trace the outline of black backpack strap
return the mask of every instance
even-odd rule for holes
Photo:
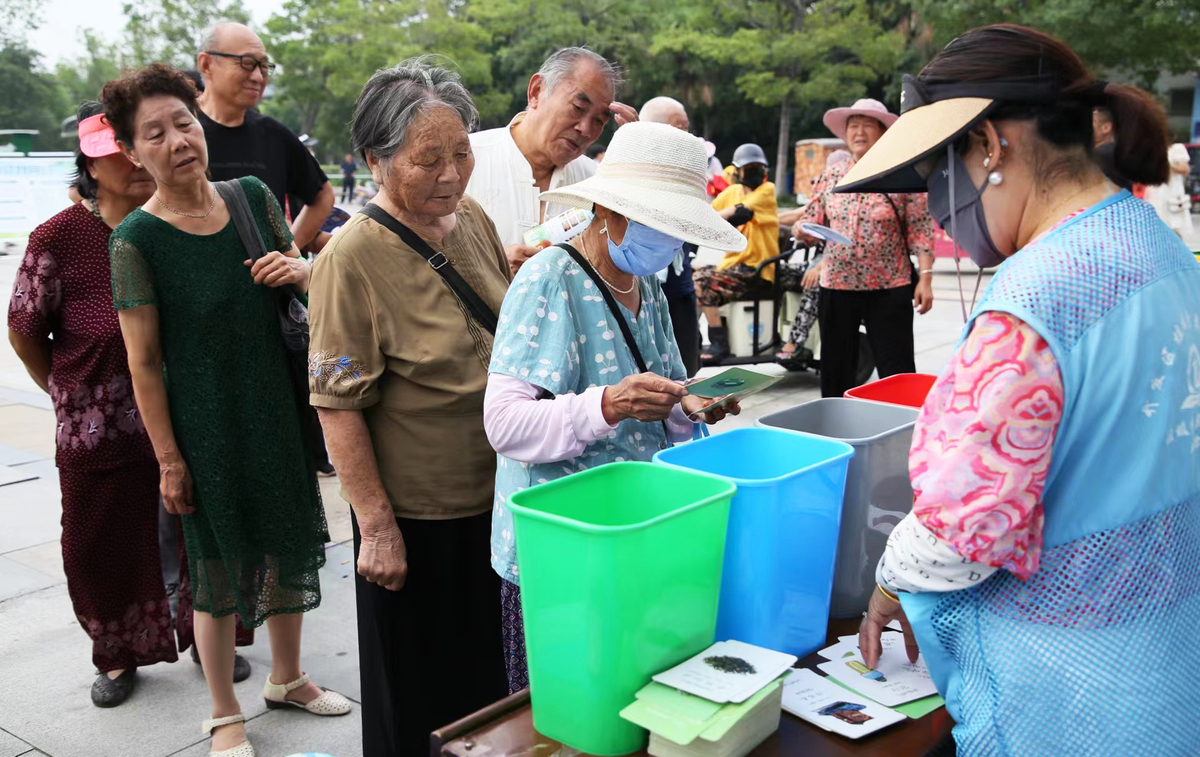
[[[497,316],[453,267],[443,253],[433,250],[427,242],[409,228],[375,204],[370,203],[365,206],[359,212],[384,226],[401,238],[403,242],[423,257],[440,276],[462,302],[477,322],[490,333],[494,335],[497,327]]]
[[[240,238],[251,261],[256,261],[268,253],[252,214],[247,197],[239,181],[235,179],[226,181],[214,182],[213,186],[224,201]]]
[[[611,314],[617,322],[625,342],[629,349],[640,372],[645,373],[649,371],[642,356],[626,319],[621,312],[619,306],[607,285],[599,276],[593,267],[577,249],[566,243],[562,243],[557,246],[565,250],[589,277],[600,291]],[[666,425],[665,421],[661,421],[667,446],[671,446],[670,432]]]

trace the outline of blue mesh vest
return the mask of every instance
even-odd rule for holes
[[[1047,341],[1057,359],[1065,390],[1064,410],[1044,491],[1044,547],[1039,570],[1025,583],[1003,570],[968,591],[903,595],[902,602],[936,682],[956,722],[955,737],[963,757],[1081,757],[1085,755],[1146,755],[1190,757],[1200,754],[1200,644],[1192,637],[1200,626],[1200,264],[1147,203],[1122,192],[1070,220],[1002,264],[973,317],[990,310],[1009,313],[1028,323]]]

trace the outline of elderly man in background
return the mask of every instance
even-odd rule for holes
[[[206,83],[198,102],[201,111],[199,115],[209,152],[209,166],[214,182],[254,175],[266,184],[279,203],[291,216],[291,229],[298,247],[303,249],[316,239],[334,204],[335,196],[323,170],[297,137],[281,123],[253,110],[260,100],[275,65],[270,62],[262,42],[251,29],[239,23],[222,22],[202,32],[196,65]]]
[[[529,80],[527,109],[517,114],[507,126],[471,134],[470,141],[477,162],[466,193],[480,203],[495,223],[513,272],[539,250],[524,244],[524,233],[568,208],[539,202],[539,193],[576,183],[595,174],[596,165],[584,152],[599,137],[610,118],[616,117],[618,125],[637,120],[637,111],[614,100],[622,80],[618,67],[594,52],[580,47],[568,47],[553,53]]]
[[[815,183],[811,202],[793,228],[793,237],[811,242],[817,241],[802,230],[801,223],[810,222],[829,226],[854,241],[852,245],[827,244],[822,260],[804,274],[807,287],[819,283],[818,318],[821,340],[821,388],[823,397],[838,397],[854,386],[857,372],[859,328],[864,325],[880,377],[915,372],[913,310],[925,314],[932,306],[933,226],[925,194],[834,193],[835,187],[898,118],[876,99],[861,99],[852,106],[827,110],[823,122],[832,133],[845,141],[853,159],[828,166]],[[915,269],[911,256],[918,258]]]
[[[685,243],[680,253],[666,271],[662,288],[666,297],[674,332],[688,377],[693,377],[700,367],[700,335],[698,327],[699,314],[693,276],[692,259],[697,249],[695,244]],[[647,101],[638,114],[640,121],[667,124],[685,132],[689,130],[689,119],[685,108],[682,103],[670,97],[660,96]]]

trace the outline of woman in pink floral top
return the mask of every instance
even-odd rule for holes
[[[818,317],[821,335],[821,384],[823,397],[838,397],[854,386],[857,369],[859,327],[864,324],[880,377],[915,372],[912,308],[923,314],[932,306],[933,227],[924,194],[834,194],[833,189],[855,162],[862,158],[897,117],[878,101],[865,99],[848,108],[836,108],[827,112],[824,121],[833,133],[846,141],[854,160],[829,167],[816,181],[811,202],[793,230],[794,237],[815,241],[800,229],[801,223],[816,223],[828,226],[855,241],[852,246],[828,244],[819,271]],[[909,255],[917,255],[919,275],[915,290],[912,285],[914,269]],[[812,286],[817,275],[811,269],[805,283]]]

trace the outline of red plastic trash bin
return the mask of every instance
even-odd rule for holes
[[[913,373],[911,374],[898,374],[847,390],[843,397],[920,408],[924,405],[926,398],[937,378],[935,375]]]

